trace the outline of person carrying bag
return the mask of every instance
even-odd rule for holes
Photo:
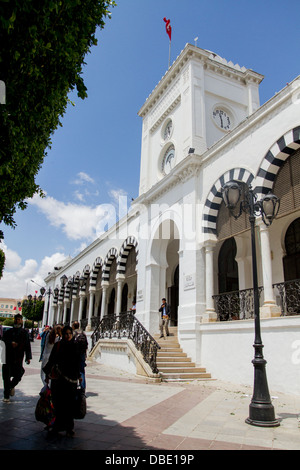
[[[62,331],[62,339],[57,343],[55,343],[50,355],[48,363],[43,369],[47,377],[45,381],[49,383],[51,377],[51,391],[56,418],[50,434],[56,434],[61,431],[66,431],[67,436],[74,436],[74,417],[76,404],[77,384],[81,381],[80,374],[80,352],[74,340],[72,327],[65,326]]]

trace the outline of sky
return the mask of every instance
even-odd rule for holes
[[[63,259],[76,256],[110,226],[119,214],[119,200],[126,201],[129,210],[131,199],[138,196],[139,182],[142,120],[137,113],[169,67],[169,39],[166,33],[164,18],[170,19],[172,28],[171,65],[188,43],[214,52],[227,60],[253,70],[265,76],[260,88],[260,100],[262,105],[299,75],[299,24],[300,0],[117,0],[117,6],[112,9],[111,19],[107,18],[104,29],[97,31],[98,45],[92,47],[91,53],[86,56],[83,77],[88,90],[88,99],[78,99],[75,91],[69,95],[70,103],[58,129],[52,137],[52,143],[36,180],[46,195],[44,199],[34,196],[28,203],[28,209],[15,213],[16,229],[0,225],[4,233],[4,241],[1,246],[6,254],[6,263],[3,277],[0,281],[0,297],[19,298],[40,290],[48,273]]]

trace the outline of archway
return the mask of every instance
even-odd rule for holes
[[[107,310],[107,314],[110,315],[114,314],[115,304],[115,288],[113,288],[110,294],[110,296]]]
[[[283,259],[284,276],[284,280],[287,281],[298,279],[300,279],[300,218],[297,218],[290,224],[287,230],[285,237],[285,248],[286,254]]]
[[[128,285],[129,284],[125,283],[122,290],[121,307],[121,312],[126,312],[128,309],[128,305],[127,307],[128,301]]]
[[[218,262],[218,271],[219,293],[231,292],[239,290],[238,265],[235,259],[237,250],[235,239],[233,237],[224,241],[222,245],[219,253]]]
[[[151,291],[151,300],[152,310],[157,312],[160,306],[162,297],[165,297],[171,308],[171,326],[177,326],[178,320],[179,290],[179,261],[180,239],[179,231],[177,225],[174,220],[165,218],[158,226],[151,246],[151,286],[149,286]]]
[[[173,277],[173,283],[170,288],[169,286],[168,293],[168,302],[171,306],[171,321],[170,325],[173,326],[177,326],[178,322],[178,316],[179,294],[179,263],[175,269],[175,271]]]

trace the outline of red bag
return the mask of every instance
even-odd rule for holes
[[[53,426],[55,419],[54,407],[52,401],[50,388],[46,384],[40,392],[40,397],[37,403],[35,411],[35,416],[36,420],[42,422],[48,426]]]

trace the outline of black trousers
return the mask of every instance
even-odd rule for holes
[[[25,370],[22,365],[22,363],[17,363],[15,364],[3,364],[2,367],[2,373],[4,389],[4,398],[9,398],[11,389],[15,387],[21,380],[23,375],[24,375]]]
[[[51,387],[52,399],[54,407],[56,419],[52,430],[61,431],[65,431],[69,432],[73,430],[74,426],[74,413],[77,384],[74,384],[67,381],[62,377],[58,377],[60,378],[51,380]]]

